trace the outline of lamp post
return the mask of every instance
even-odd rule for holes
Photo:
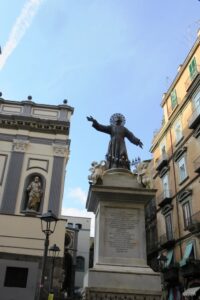
[[[59,255],[60,249],[55,243],[54,245],[49,248],[49,253],[51,254],[52,258],[52,264],[51,273],[49,287],[49,293],[51,293],[53,286],[53,276],[54,270],[55,258]]]
[[[157,257],[157,259],[159,263],[159,271],[161,272],[160,276],[161,274],[161,280],[162,292],[162,296],[164,299],[165,287],[165,283],[163,275],[163,270],[166,266],[167,260],[168,260],[166,256],[162,253]]]
[[[46,213],[45,213],[40,217],[41,221],[41,229],[42,231],[45,235],[44,249],[42,262],[41,275],[41,280],[40,282],[38,300],[42,299],[44,288],[44,280],[45,268],[48,250],[49,242],[49,236],[53,233],[54,233],[57,221],[58,220],[56,216],[50,210]]]

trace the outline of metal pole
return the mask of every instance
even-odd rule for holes
[[[51,275],[50,278],[49,293],[51,292],[53,284],[53,278],[54,268],[55,260],[55,256],[53,256],[52,261]]]
[[[39,288],[38,299],[39,300],[41,299],[42,300],[44,288],[44,282],[45,268],[47,256],[49,243],[49,233],[47,230],[45,233],[46,238],[45,236],[45,238],[44,249],[42,263],[41,275],[41,279]]]

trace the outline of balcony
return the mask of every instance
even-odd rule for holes
[[[188,259],[185,265],[181,267],[180,266],[181,275],[185,278],[191,277],[194,278],[199,278],[200,274],[200,260],[192,259]]]
[[[158,204],[160,207],[164,207],[166,204],[170,204],[172,199],[172,194],[171,190],[165,190],[160,194],[158,195],[157,200]]]
[[[198,156],[194,161],[193,163],[194,167],[194,171],[199,174],[200,174],[200,156]]]
[[[160,236],[160,245],[162,249],[168,249],[173,247],[175,243],[175,236],[174,232],[169,232],[171,233],[166,233]]]
[[[200,123],[200,105],[198,106],[197,106],[195,110],[193,112],[191,117],[189,118],[188,123],[188,127],[191,129],[196,129],[197,127]]]
[[[163,277],[164,281],[170,284],[170,286],[177,285],[177,284],[179,280],[179,266],[176,264],[173,265],[163,269],[162,271],[163,275]]]
[[[194,214],[188,219],[187,220],[186,224],[187,223],[186,229],[192,233],[194,234],[195,233],[199,233],[200,231],[200,211]]]
[[[196,80],[200,72],[200,67],[198,64],[196,68],[196,69],[192,76],[189,76],[186,81],[185,83],[185,87],[186,91],[188,91]]]
[[[163,154],[160,159],[156,162],[156,171],[161,171],[164,166],[167,166],[168,162],[168,159],[167,154]]]

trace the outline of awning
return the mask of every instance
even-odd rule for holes
[[[191,296],[195,296],[198,290],[199,292],[200,288],[200,287],[192,287],[194,288],[190,288],[184,291],[183,294],[184,297]]]
[[[167,257],[166,265],[164,266],[168,267],[169,267],[169,266],[172,261],[173,254],[173,250],[172,250],[168,252]]]
[[[186,262],[188,258],[189,258],[193,248],[193,242],[191,242],[187,244],[185,250],[184,255],[182,259],[179,263],[180,267],[184,266],[185,264],[186,266]]]

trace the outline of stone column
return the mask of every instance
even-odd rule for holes
[[[66,162],[66,156],[68,159],[68,145],[53,144],[54,156],[52,173],[50,191],[49,201],[48,210],[50,210],[58,217],[59,217],[61,208],[61,203],[63,191],[64,178],[64,174]]]
[[[13,139],[13,152],[11,152],[11,156],[10,158],[8,171],[2,200],[1,211],[2,213],[6,213],[11,214],[15,213],[15,209],[17,198],[22,169],[24,157],[24,154],[28,141],[24,140]]]

